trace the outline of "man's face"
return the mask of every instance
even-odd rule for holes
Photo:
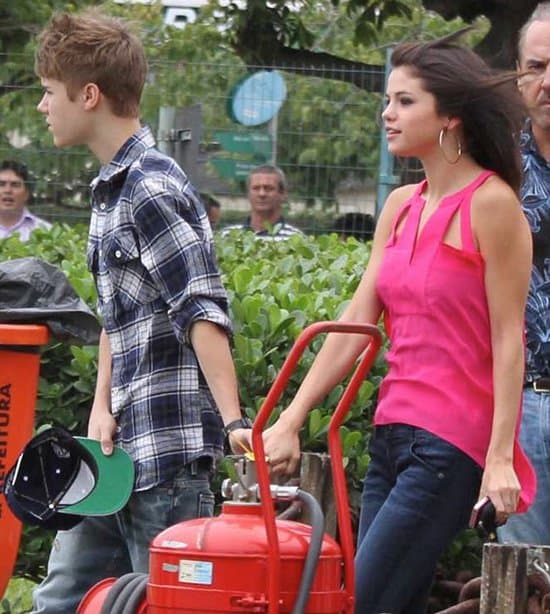
[[[37,110],[45,115],[47,126],[53,136],[54,144],[58,147],[63,147],[86,144],[88,136],[86,132],[88,128],[83,107],[84,103],[80,91],[75,95],[73,101],[69,98],[66,85],[58,80],[43,78],[41,80],[44,91],[42,98],[37,106]]]
[[[276,217],[280,216],[281,206],[285,202],[287,194],[286,191],[280,189],[278,176],[276,174],[264,173],[251,174],[249,178],[248,195],[252,211],[262,217],[271,221],[276,221]]]
[[[519,78],[518,82],[519,88],[529,112],[535,134],[543,132],[550,132],[550,21],[535,21],[529,26],[520,50],[519,65],[519,73],[529,73]]]
[[[21,216],[21,214],[29,199],[29,193],[22,178],[14,171],[10,169],[4,169],[0,171],[0,211],[4,216],[13,217],[14,220],[18,220]]]

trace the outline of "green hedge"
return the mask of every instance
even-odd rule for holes
[[[254,417],[297,336],[305,326],[315,321],[335,319],[351,296],[363,272],[370,253],[370,245],[352,240],[340,242],[334,234],[311,237],[295,237],[281,242],[257,240],[251,233],[234,233],[216,236],[218,259],[228,293],[235,327],[234,356],[243,408],[250,417]],[[53,341],[42,353],[36,424],[61,424],[80,434],[85,433],[87,417],[94,391],[98,348],[69,346]],[[62,269],[76,290],[91,307],[95,306],[95,289],[85,261],[86,228],[82,226],[55,225],[51,231],[36,231],[25,244],[14,238],[0,241],[0,260],[36,256]],[[357,508],[361,480],[368,462],[366,447],[378,384],[384,372],[384,364],[381,356],[364,384],[342,430],[343,446],[350,486],[351,509]],[[35,527],[25,527],[15,575],[37,580],[43,577],[52,534]],[[304,451],[322,451],[326,449],[326,430],[330,416],[343,390],[340,385],[328,397],[322,405],[312,411],[302,432],[302,443]],[[308,349],[297,367],[281,401],[281,408],[290,400],[322,341],[319,337]]]

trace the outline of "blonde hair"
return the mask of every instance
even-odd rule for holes
[[[40,78],[53,79],[66,84],[68,96],[72,100],[78,89],[88,83],[95,83],[109,102],[113,113],[122,117],[138,117],[140,100],[147,72],[147,63],[143,47],[139,39],[131,30],[128,24],[120,19],[108,16],[95,9],[89,9],[79,14],[56,13],[38,37],[38,45],[35,57],[35,72]]]

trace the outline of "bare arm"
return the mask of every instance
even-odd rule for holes
[[[521,402],[524,366],[524,348],[523,344],[524,314],[529,284],[532,259],[532,248],[530,231],[515,194],[497,179],[492,179],[474,198],[472,210],[472,223],[485,264],[485,283],[490,319],[493,362],[494,413],[490,440],[480,494],[480,498],[487,495],[491,498],[501,519],[516,510],[521,487],[513,467],[513,443]]]
[[[265,449],[273,471],[292,473],[299,461],[300,453],[298,433],[310,410],[326,396],[349,372],[369,340],[363,335],[333,333],[328,335],[321,349],[292,401],[273,426],[265,431],[264,438]],[[393,191],[385,204],[376,228],[370,258],[364,274],[349,304],[338,320],[344,322],[377,324],[382,311],[382,306],[378,298],[375,286],[385,246],[389,236],[396,211],[411,193],[411,185]]]
[[[241,418],[241,415],[236,375],[227,335],[223,329],[214,323],[204,320],[199,320],[192,325],[190,338],[202,371],[221,415],[224,425]],[[230,443],[234,453],[243,453],[243,448],[238,441],[244,441],[248,446],[247,431],[242,429],[238,429],[231,432]]]
[[[111,454],[113,450],[113,439],[116,429],[116,423],[111,413],[111,354],[109,341],[106,333],[103,329],[100,336],[98,360],[98,369],[94,399],[88,423],[88,437],[94,439],[101,441],[102,450],[106,454]]]

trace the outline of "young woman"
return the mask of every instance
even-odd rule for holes
[[[376,323],[384,311],[390,323],[389,371],[380,388],[370,445],[371,459],[364,484],[356,561],[356,613],[424,614],[437,559],[459,531],[467,527],[473,504],[486,495],[494,502],[499,522],[530,505],[535,489],[534,475],[515,438],[523,383],[523,317],[531,266],[530,232],[516,196],[522,175],[517,142],[523,112],[514,84],[508,75],[495,76],[478,56],[449,37],[435,42],[401,44],[393,53],[383,118],[390,152],[396,156],[420,158],[427,178],[419,184],[400,187],[390,194],[379,219],[367,269],[341,321]],[[292,471],[299,457],[299,430],[308,413],[348,372],[365,345],[363,336],[329,335],[293,401],[264,436],[266,452],[275,471]]]

